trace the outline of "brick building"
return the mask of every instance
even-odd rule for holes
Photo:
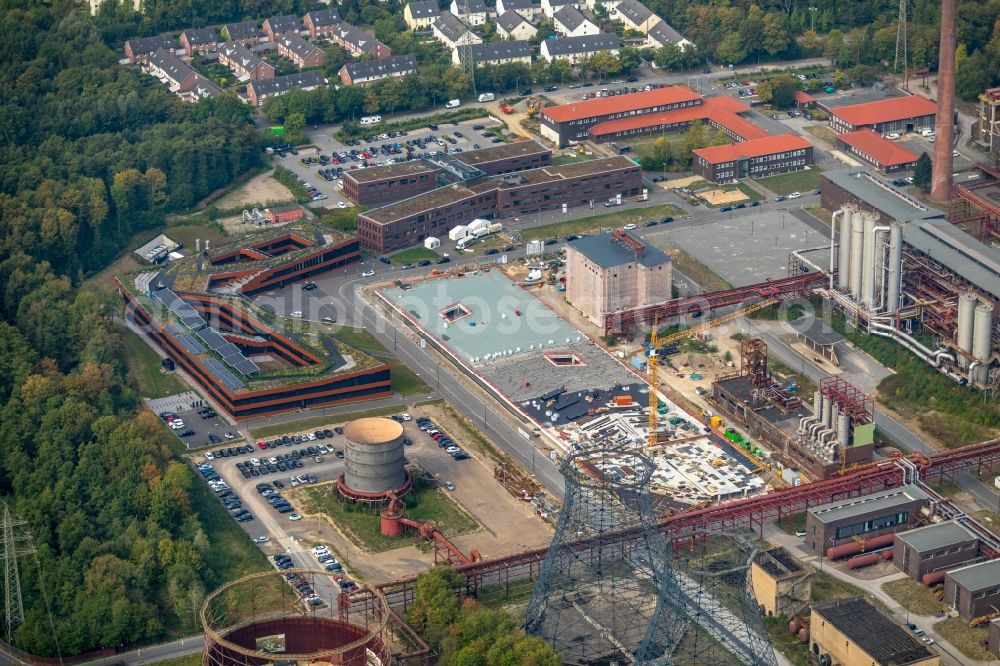
[[[949,571],[944,577],[944,596],[942,601],[956,610],[961,618],[969,620],[996,612],[1000,604],[1000,560],[992,560],[984,562],[972,564]]]
[[[844,151],[884,173],[891,173],[910,170],[915,166],[918,156],[893,141],[885,138],[873,130],[868,128],[837,135],[837,144]]]
[[[277,42],[277,51],[279,55],[291,61],[301,68],[317,67],[325,61],[325,52],[320,48],[296,35],[290,34],[280,38]]]
[[[339,24],[335,30],[329,34],[331,39],[353,57],[364,55],[369,56],[373,59],[384,59],[393,56],[390,48],[375,38],[372,34],[345,21]]]
[[[443,236],[453,227],[480,218],[500,218],[555,209],[565,204],[569,207],[594,204],[619,194],[624,197],[639,195],[642,190],[642,170],[630,160],[622,157],[613,157],[560,166],[551,166],[504,175],[475,178],[463,184],[444,187],[386,206],[367,211],[358,216],[358,233],[364,248],[381,253],[396,251],[419,243],[429,236]]]
[[[336,8],[331,7],[326,9],[308,12],[303,19],[303,24],[308,32],[310,39],[314,40],[320,37],[331,35],[336,29],[337,25],[342,21]]]
[[[338,73],[342,82],[346,85],[361,85],[387,78],[399,78],[416,72],[416,62],[413,55],[404,55],[381,59],[351,62],[344,65]]]
[[[627,140],[642,136],[684,132],[696,121],[700,121],[715,129],[721,129],[734,141],[743,141],[770,136],[767,132],[740,115],[751,111],[750,107],[729,96],[718,96],[701,99],[701,103],[676,109],[655,113],[624,117],[603,122],[591,127],[588,133],[590,140],[599,143],[620,140]]]
[[[902,571],[915,580],[921,580],[925,574],[936,572],[967,562],[976,557],[978,553],[978,537],[960,524],[948,521],[895,534],[893,561]]]
[[[196,29],[189,29],[182,32],[180,38],[180,42],[187,56],[191,57],[196,53],[203,53],[212,51],[217,48],[219,43],[218,36],[214,28],[210,27]]]
[[[917,486],[905,486],[861,497],[847,499],[812,508],[807,511],[805,545],[811,553],[823,556],[830,547],[854,541],[855,537],[866,538],[899,532],[913,524],[920,509],[928,505],[931,498]]]
[[[173,53],[177,47],[177,43],[173,36],[165,34],[155,36],[135,38],[126,41],[124,48],[125,56],[130,64],[141,64],[146,62],[151,55],[161,48],[169,52]]]
[[[220,96],[223,92],[217,86],[171,52],[161,48],[149,56],[143,65],[144,71],[157,78],[185,102],[193,103],[205,98]]]
[[[222,30],[222,34],[226,41],[239,43],[245,46],[259,44],[263,33],[254,21],[244,21],[242,22],[225,24]]]
[[[764,137],[742,142],[693,150],[693,172],[711,182],[724,182],[745,178],[761,178],[778,174],[801,170],[813,164],[813,145],[797,135],[785,134],[774,136]]]
[[[901,133],[917,131],[924,128],[934,128],[937,104],[918,94],[900,97],[894,97],[872,102],[851,105],[824,107],[830,114],[830,126],[836,133],[845,133],[868,127],[881,134],[896,132]]]
[[[264,61],[245,46],[238,42],[225,42],[218,51],[219,63],[229,68],[240,79],[255,81],[275,78],[275,67]]]
[[[624,230],[613,233],[592,234],[566,244],[566,300],[594,324],[603,325],[605,314],[667,302],[671,298],[672,264],[668,255]]]
[[[317,70],[313,70],[267,79],[252,81],[247,87],[247,96],[253,106],[261,106],[270,97],[282,95],[297,87],[304,90],[312,90],[321,86],[327,85],[327,81],[322,72]]]
[[[563,147],[570,141],[587,140],[589,128],[601,123],[618,119],[657,113],[702,104],[702,97],[684,86],[669,86],[654,90],[593,99],[542,108],[540,112],[540,131],[542,136]],[[592,35],[581,39],[595,39]]]
[[[285,15],[268,18],[263,22],[263,31],[271,42],[276,42],[282,37],[286,35],[300,35],[302,27],[300,19],[294,15]]]

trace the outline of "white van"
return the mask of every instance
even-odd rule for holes
[[[921,131],[921,135],[926,138],[934,137],[935,133],[934,129],[930,128],[925,128]]]
[[[494,93],[483,93],[478,96],[478,103],[489,102],[494,101],[495,97]]]
[[[461,103],[459,99],[452,99],[446,103],[445,108],[449,109],[458,107]]]
[[[368,126],[378,124],[382,121],[381,116],[377,115],[375,116],[362,117],[360,120],[360,124],[363,126]]]

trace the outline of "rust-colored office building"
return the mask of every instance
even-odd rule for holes
[[[358,233],[363,247],[379,253],[391,252],[413,246],[430,236],[445,236],[452,227],[480,218],[500,218],[555,209],[560,207],[599,206],[605,201],[618,195],[625,197],[639,195],[642,190],[642,176],[640,167],[624,157],[613,157],[559,166],[549,166],[515,173],[475,178],[462,185],[447,186],[386,206],[367,211],[358,216]]]
[[[895,142],[884,137],[873,130],[867,128],[844,134],[838,135],[837,140],[838,145],[842,150],[885,173],[891,173],[910,170],[915,166],[918,156]]]
[[[918,528],[895,534],[893,549],[893,563],[911,578],[919,581],[927,574],[940,572],[938,576],[943,579],[945,569],[973,561],[978,555],[978,537],[960,524],[949,521]]]
[[[944,595],[942,601],[956,610],[961,618],[969,620],[994,613],[1000,605],[1000,560],[992,560],[984,562],[972,564],[949,571],[944,577]]]
[[[760,178],[804,169],[813,164],[813,147],[808,141],[796,135],[784,134],[759,138],[741,142],[693,150],[693,172],[710,182],[726,182],[747,178]]]

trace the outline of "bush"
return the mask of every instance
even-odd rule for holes
[[[466,120],[488,116],[489,110],[481,108],[467,107],[461,109],[439,113],[434,115],[408,119],[401,121],[380,124],[376,127],[364,127],[356,123],[345,123],[337,134],[337,138],[341,140],[348,140],[358,138],[377,130],[379,133],[392,131],[409,130],[425,127],[429,124],[440,124],[455,123]]]
[[[276,166],[273,173],[275,179],[290,190],[298,203],[306,203],[312,200],[294,173],[287,169],[281,166]]]

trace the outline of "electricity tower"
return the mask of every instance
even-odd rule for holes
[[[900,72],[899,66],[902,65],[905,80],[908,65],[907,46],[907,0],[900,0],[899,5],[899,10],[894,67],[894,72]]]
[[[2,521],[2,556],[4,564],[4,602],[6,614],[7,641],[13,643],[13,633],[19,625],[24,622],[24,615],[17,559],[20,556],[35,554],[29,533],[19,529],[27,523],[23,520],[15,520],[8,505],[4,502]]]

